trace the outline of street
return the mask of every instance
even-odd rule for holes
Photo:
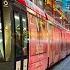
[[[49,70],[70,70],[70,56],[67,57],[67,58],[62,61],[58,64],[56,65],[51,69]]]

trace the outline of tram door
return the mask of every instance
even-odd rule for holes
[[[28,55],[27,52],[28,41],[27,38],[28,38],[27,33],[27,26],[26,17],[26,13],[25,13],[18,11],[14,11],[14,23],[15,21],[14,26],[14,34],[15,38],[14,36],[15,40],[15,56],[16,60],[15,58],[16,62],[15,61],[16,65],[15,66],[16,70],[27,70],[27,60],[28,62],[27,55]]]

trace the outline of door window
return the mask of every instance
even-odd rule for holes
[[[14,12],[15,25],[14,23],[15,28],[14,32],[15,34],[15,49],[16,53],[15,51],[16,55],[16,70],[21,70],[21,68],[26,69],[27,69],[27,50],[28,40],[28,36],[27,25],[26,18],[26,14],[21,12],[22,11],[19,12],[18,11]],[[24,65],[23,66],[23,67],[20,66]],[[22,59],[22,57],[23,57],[23,58]],[[24,61],[22,61],[22,60],[23,60]],[[23,62],[23,65],[22,63]]]
[[[22,30],[23,28],[22,33],[22,41],[23,53],[25,57],[27,54],[27,49],[28,37],[27,25],[26,22],[27,24],[26,20],[26,16],[24,14],[22,17],[22,27],[23,25]]]
[[[20,20],[19,13],[15,13],[14,15],[15,21],[15,28],[16,40],[16,57],[21,57],[21,39],[20,36],[21,38],[20,34],[21,36],[20,28]]]
[[[24,57],[25,56],[27,55],[27,51],[28,37],[27,26],[26,22],[27,24],[26,19],[26,15],[23,13],[17,13],[17,11],[14,15],[15,21],[15,27],[16,41],[16,57],[22,57],[22,53]]]
[[[1,11],[0,13],[0,61],[2,61],[4,57],[3,45],[3,41],[2,34],[2,30],[1,19]]]

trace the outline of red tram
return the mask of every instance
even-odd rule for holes
[[[34,70],[46,70],[46,69],[54,64],[64,58],[68,55],[70,54],[70,31],[66,29],[62,26],[61,26],[59,22],[58,22],[46,13],[43,11],[33,3],[31,1],[27,0],[2,0],[0,6],[1,4],[0,13],[0,63],[1,61],[0,68],[3,70]]]

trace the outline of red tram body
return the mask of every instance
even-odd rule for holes
[[[25,15],[26,14],[28,26],[27,28],[28,30],[27,32],[28,36],[28,40],[26,36],[26,38],[29,43],[27,47],[28,48],[24,47],[22,48],[22,52],[26,53],[26,50],[24,49],[27,49],[27,55],[26,55],[27,57],[25,58],[19,55],[20,57],[14,60],[16,60],[16,69],[17,70],[18,70],[18,66],[20,68],[18,65],[17,64],[19,64],[23,65],[23,70],[46,70],[46,69],[54,64],[64,58],[68,55],[70,54],[70,31],[69,31],[62,26],[61,26],[59,22],[57,22],[54,18],[50,16],[35,5],[35,4],[28,0],[15,0],[17,1],[13,4],[12,5],[16,6],[16,8],[20,9],[16,11],[16,13],[20,11],[21,10],[22,10],[22,14],[22,15],[21,14],[18,16],[24,16],[22,17],[24,18]],[[23,22],[23,25],[24,26],[20,25],[21,27],[19,28],[20,27],[16,25],[16,23],[14,26],[17,26],[18,30],[23,28],[23,30],[26,30],[24,23]],[[22,39],[22,31],[19,33],[21,33],[20,36]],[[27,10],[23,10],[21,9],[25,7],[26,9]],[[17,62],[17,61],[22,62],[24,63],[22,64]],[[19,19],[18,18],[15,13],[15,18]],[[16,38],[15,40],[17,39],[17,35],[14,34]],[[23,31],[23,36],[25,32],[26,31]],[[15,23],[17,22],[18,23],[15,19]],[[18,32],[16,31],[15,32],[18,34]],[[27,42],[25,40],[24,44],[25,43]],[[23,19],[23,20],[24,22],[25,20]],[[22,41],[18,40],[19,41],[21,42]],[[25,44],[26,47],[27,44]],[[21,17],[20,18],[21,21]],[[17,28],[15,27],[15,29]],[[17,53],[16,55],[18,55]],[[23,14],[23,12],[24,14],[24,15]],[[19,39],[19,36],[18,37]],[[18,53],[18,50],[17,51]],[[20,69],[19,69],[20,70],[22,69]]]
[[[28,64],[29,66],[29,70],[43,70],[47,69],[48,65],[48,59],[49,61],[49,66],[50,66],[59,61],[65,57],[70,53],[69,46],[69,42],[70,44],[69,39],[70,41],[69,36],[70,36],[69,34],[70,32],[68,33],[65,32],[68,32],[66,30],[59,25],[56,24],[60,24],[50,16],[47,14],[45,15],[45,13],[36,6],[35,5],[31,6],[29,5],[25,5],[28,7],[35,12],[36,12],[36,15],[36,16],[40,18],[40,19],[36,22],[37,19],[33,17],[34,18],[29,18],[32,16],[33,15],[29,14],[27,15],[31,15],[31,16],[28,16],[29,26],[29,30],[31,30],[31,32],[29,31],[31,38],[30,36],[29,49],[29,64]],[[41,25],[41,31],[38,32],[37,29],[37,25],[39,28]],[[36,24],[38,24],[37,22],[38,22],[41,24],[39,26]],[[41,23],[40,22],[42,19],[42,21],[45,20],[43,21],[45,22]],[[19,0],[17,1],[21,1],[23,0]],[[66,35],[65,37],[65,33],[67,34]],[[67,48],[69,49],[66,50],[66,48]],[[28,12],[32,13],[29,11],[28,11]],[[35,15],[35,14],[31,13],[34,15]],[[45,17],[47,15],[47,18]],[[47,22],[49,21],[50,23]],[[64,38],[67,37],[66,39]],[[66,52],[67,51],[67,54]]]

